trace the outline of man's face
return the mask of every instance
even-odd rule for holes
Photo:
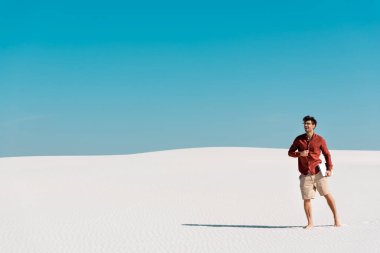
[[[304,122],[304,126],[305,132],[310,132],[314,130],[315,126],[311,120],[306,121]]]

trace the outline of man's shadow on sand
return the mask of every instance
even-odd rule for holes
[[[191,226],[210,227],[216,227],[235,228],[245,228],[264,229],[280,229],[299,228],[304,228],[304,226],[276,226],[258,225],[230,225],[212,224],[181,224],[184,226]],[[334,225],[332,225],[317,225],[313,227],[330,227]]]

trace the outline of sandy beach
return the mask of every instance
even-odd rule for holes
[[[297,159],[288,157],[286,149],[274,149],[221,147],[217,148],[202,148],[182,149],[127,155],[103,156],[53,156],[0,158],[0,252],[12,253],[111,252],[183,253],[191,252],[380,252],[380,203],[377,180],[380,175],[380,151],[351,151],[331,150],[335,169],[334,176],[329,179],[331,191],[335,198],[343,227],[333,228],[333,218],[324,198],[318,195],[313,202],[315,228],[308,230],[302,229],[306,222],[299,186]]]

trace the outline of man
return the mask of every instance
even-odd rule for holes
[[[330,153],[327,147],[326,142],[323,137],[318,135],[314,132],[317,122],[315,118],[310,116],[306,116],[303,118],[305,134],[300,135],[295,139],[288,152],[288,155],[292,157],[298,158],[298,169],[301,174],[299,178],[300,180],[300,186],[302,197],[304,201],[304,207],[308,224],[304,228],[309,229],[313,227],[313,222],[311,201],[315,196],[315,191],[318,190],[319,194],[325,197],[334,217],[334,226],[339,227],[340,223],[334,199],[330,193],[328,187],[328,182],[327,178],[332,175],[333,166]],[[323,176],[320,171],[319,166],[322,162],[319,157],[320,157],[321,151],[325,158],[327,167],[326,176]]]

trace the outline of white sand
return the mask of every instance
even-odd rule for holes
[[[380,167],[380,151],[331,151],[336,173],[329,181],[344,227],[334,229],[332,216],[324,198],[317,196],[313,203],[315,229],[305,231],[302,227],[306,222],[298,184],[297,159],[287,157],[287,150],[280,149],[230,148],[199,148],[175,150],[120,156],[40,157],[0,158],[0,251],[7,253],[50,253],[71,252],[86,253],[107,252],[111,253],[122,252],[176,253],[197,252],[380,252],[380,199],[379,195]]]

